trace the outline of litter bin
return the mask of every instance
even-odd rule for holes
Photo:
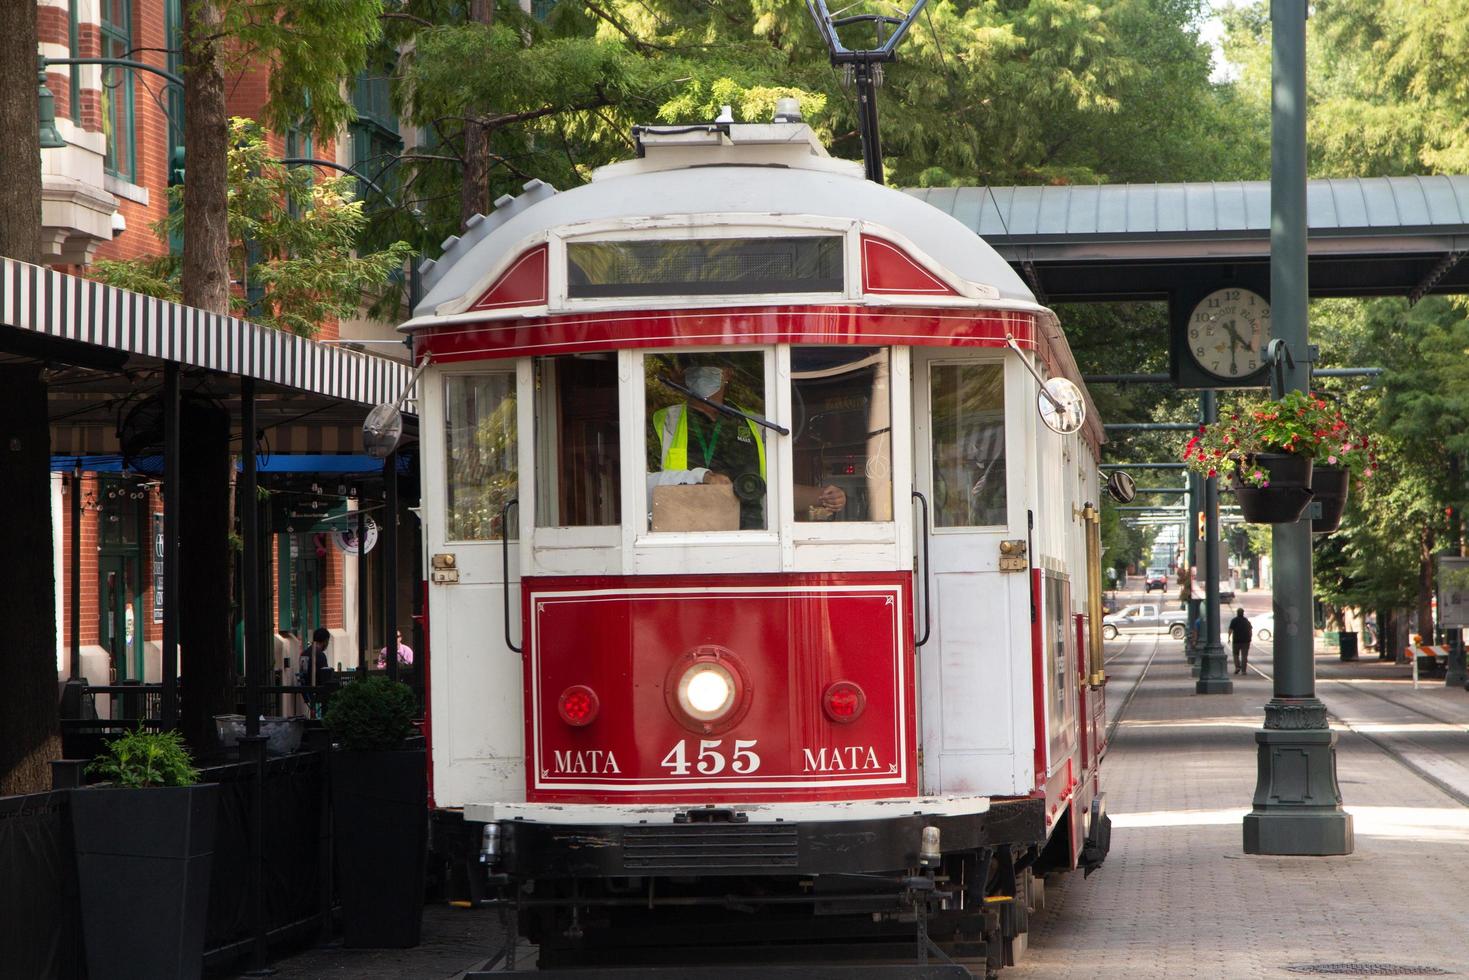
[[[1339,633],[1340,653],[1340,661],[1354,661],[1358,659],[1358,633],[1354,631],[1343,631]]]

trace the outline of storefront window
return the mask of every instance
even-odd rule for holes
[[[548,357],[537,361],[536,451],[537,527],[609,526],[620,524],[620,465],[618,381],[616,353]]]
[[[506,503],[516,496],[518,483],[515,376],[507,372],[449,376],[445,380],[446,449],[446,539],[463,541],[498,540],[503,536],[502,515]]]
[[[1003,372],[999,364],[932,365],[931,370],[932,454],[935,527],[974,527],[1006,524],[1007,518]]]
[[[795,521],[802,522],[892,521],[892,490],[889,353],[883,348],[841,346],[794,348],[791,355]]]
[[[766,412],[764,353],[760,351],[724,352],[683,354],[649,354],[645,358],[647,477],[651,530],[656,531],[711,531],[762,529],[767,527],[766,485],[769,453],[763,420]]]

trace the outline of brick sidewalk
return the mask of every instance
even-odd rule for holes
[[[1284,967],[1347,963],[1429,966],[1469,975],[1469,949],[1459,936],[1458,910],[1469,891],[1469,809],[1410,771],[1360,734],[1341,732],[1337,764],[1344,799],[1355,817],[1356,851],[1342,858],[1277,858],[1246,856],[1242,848],[1242,817],[1249,810],[1256,774],[1254,731],[1260,727],[1271,683],[1257,673],[1235,678],[1234,694],[1199,696],[1181,655],[1163,645],[1124,717],[1104,764],[1103,781],[1115,826],[1111,856],[1089,880],[1071,874],[1048,893],[1048,911],[1033,919],[1030,954],[1010,975],[1017,978],[1071,975],[1128,980],[1312,976]],[[1393,698],[1405,697],[1389,669],[1367,661],[1330,668],[1322,657],[1321,676],[1393,680]],[[1442,681],[1417,693],[1438,712],[1469,712],[1469,693],[1443,690]],[[1341,685],[1323,684],[1318,692],[1329,704]]]

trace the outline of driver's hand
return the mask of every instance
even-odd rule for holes
[[[846,493],[840,488],[833,485],[828,485],[821,488],[818,498],[819,505],[834,512],[839,511],[845,507],[846,501]]]
[[[712,471],[707,472],[702,482],[707,485],[730,485],[732,482],[731,478],[726,475]]]

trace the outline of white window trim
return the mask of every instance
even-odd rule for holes
[[[526,387],[519,378],[523,368],[529,372],[528,358],[514,361],[474,361],[448,365],[434,365],[420,381],[425,410],[437,409],[438,422],[428,439],[430,449],[424,462],[431,472],[437,473],[442,485],[431,505],[438,513],[429,512],[430,519],[437,516],[440,531],[435,537],[447,548],[502,547],[502,538],[476,539],[462,539],[449,537],[450,513],[448,470],[449,450],[447,428],[449,407],[445,390],[452,377],[480,376],[496,374],[509,375],[514,381],[517,400],[517,460],[519,465],[517,499],[523,501],[516,508],[522,542],[525,534],[527,441],[524,437],[527,412],[531,410],[524,395]]]

